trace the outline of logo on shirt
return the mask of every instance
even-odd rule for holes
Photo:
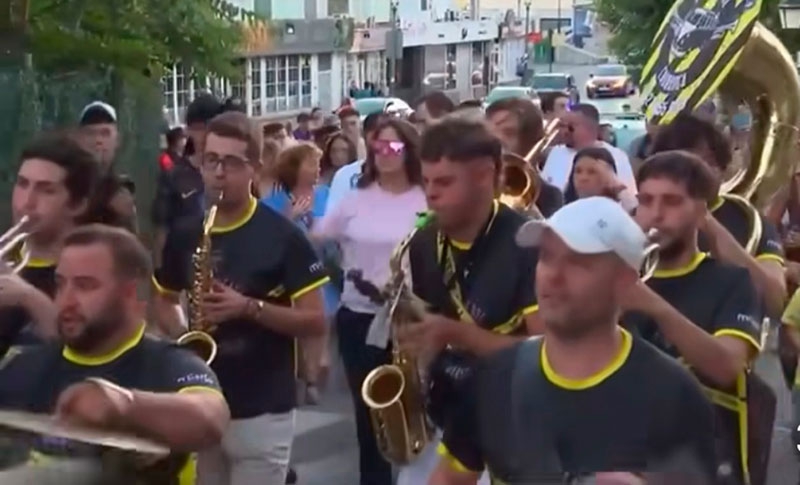
[[[179,377],[177,380],[178,385],[182,387],[195,386],[200,386],[211,387],[216,385],[215,381],[209,373],[192,373]]]
[[[325,268],[324,267],[323,263],[319,261],[316,261],[309,266],[309,273],[313,274],[321,272],[323,272]]]
[[[751,315],[747,314],[739,313],[736,318],[738,323],[745,324],[749,325],[749,326],[757,331],[760,330],[760,323]]]
[[[360,173],[356,173],[352,175],[350,181],[350,186],[351,188],[355,188],[361,175]]]
[[[191,196],[195,194],[198,191],[195,189],[189,191],[184,193],[182,191],[181,195],[182,199],[186,199]]]

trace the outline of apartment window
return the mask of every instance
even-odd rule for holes
[[[456,73],[457,45],[455,44],[448,44],[446,48],[446,59],[445,70],[446,76],[445,89],[449,90],[456,89],[457,85],[456,78],[457,78]]]
[[[174,109],[173,108],[173,97],[175,93],[173,89],[173,69],[169,68],[161,81],[163,98],[163,105],[170,110]]]
[[[310,60],[308,56],[289,55],[291,56],[275,56],[265,58],[266,67],[264,87],[266,101],[265,112],[277,112],[311,107],[311,77]]]
[[[231,81],[230,90],[231,96],[246,102],[246,81],[247,73],[245,72],[246,60],[244,59],[239,59],[235,61],[235,66],[239,72],[239,75],[235,79]]]
[[[251,96],[252,116],[261,116],[263,115],[261,100],[262,85],[261,74],[261,64],[262,58],[254,58],[250,60],[251,69],[250,67],[250,76],[252,89],[251,90]]]
[[[545,33],[549,30],[552,30],[554,33],[557,32],[559,23],[563,31],[571,26],[571,18],[542,18],[540,21],[540,31]]]
[[[483,80],[484,60],[486,53],[486,48],[487,44],[483,42],[473,42],[472,47],[471,81],[472,86],[483,85]]]
[[[179,110],[187,107],[190,101],[189,94],[191,78],[190,72],[180,65],[178,65],[175,70],[177,101],[177,106]]]
[[[330,16],[339,14],[344,15],[349,14],[349,0],[328,0],[328,15]]]

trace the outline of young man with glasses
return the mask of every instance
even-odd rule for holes
[[[217,327],[212,334],[218,345],[218,354],[212,365],[231,409],[232,420],[221,445],[201,452],[198,457],[198,485],[226,485],[230,483],[258,483],[268,485],[284,485],[294,431],[294,408],[296,404],[295,338],[323,335],[325,323],[321,286],[329,280],[305,235],[288,219],[257,201],[250,193],[255,172],[260,168],[260,139],[245,114],[227,111],[210,121],[202,149],[201,170],[205,184],[207,205],[216,204],[218,211],[212,231],[213,291],[203,296],[200,304],[205,317]],[[177,296],[191,288],[192,257],[201,237],[202,218],[198,218],[192,226],[170,232],[165,244],[163,262],[154,279],[157,294],[155,309],[164,331],[175,338],[187,330]]]

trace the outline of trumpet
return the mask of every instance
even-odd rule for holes
[[[25,215],[21,217],[17,223],[0,236],[0,258],[4,261],[8,268],[13,273],[19,273],[28,263],[30,259],[30,254],[26,251],[21,251],[19,261],[13,262],[13,253],[19,246],[30,234],[24,231],[25,227],[30,223],[30,216]]]
[[[659,255],[660,245],[655,240],[658,236],[658,230],[652,227],[647,233],[647,239],[649,242],[646,246],[644,252],[644,260],[640,274],[640,278],[642,282],[645,282],[652,278],[655,273],[659,263]]]

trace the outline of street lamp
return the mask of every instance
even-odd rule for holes
[[[530,16],[531,0],[526,0],[525,3],[525,50],[526,56],[529,52],[530,22]]]
[[[783,0],[778,6],[780,14],[781,27],[786,30],[795,30],[800,29],[800,0]]]

